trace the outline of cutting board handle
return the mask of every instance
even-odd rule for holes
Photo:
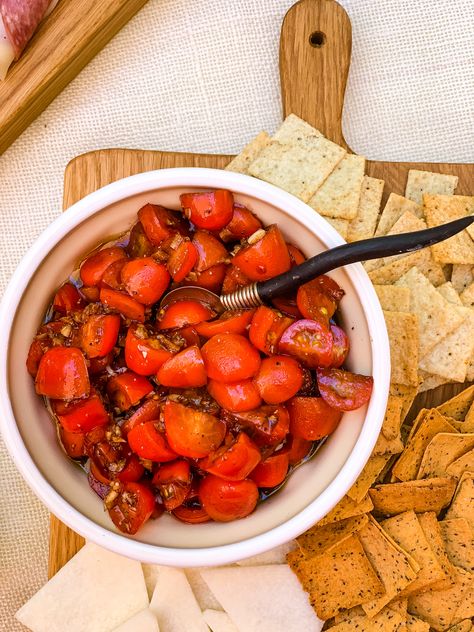
[[[330,139],[347,148],[342,131],[342,115],[345,91],[351,56],[351,23],[345,10],[334,0],[300,0],[289,10],[284,19],[281,32],[280,47],[280,74],[284,116],[294,113],[316,127]]]

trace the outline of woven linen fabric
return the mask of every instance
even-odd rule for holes
[[[113,147],[235,153],[262,128],[274,132],[281,120],[278,62],[280,24],[293,0],[151,0],[0,159],[0,291],[4,290],[11,273],[36,236],[61,212],[63,168],[75,155],[99,148]],[[373,159],[460,162],[474,162],[474,50],[471,26],[474,21],[474,1],[465,0],[339,0],[351,17],[353,29],[353,55],[344,112],[344,133],[352,149]],[[47,580],[48,513],[27,488],[0,442],[1,507],[0,520],[0,630],[11,632],[24,628],[13,619],[14,612]]]

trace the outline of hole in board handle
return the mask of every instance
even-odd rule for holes
[[[325,43],[326,39],[326,35],[322,32],[320,31],[316,31],[311,34],[309,38],[309,42],[312,47],[318,48],[322,47]]]

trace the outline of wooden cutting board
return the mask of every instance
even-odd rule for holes
[[[351,54],[351,24],[345,11],[334,0],[302,0],[290,9],[282,25],[280,56],[281,83],[284,114],[295,113],[319,129],[330,139],[347,147],[342,132],[341,121],[345,89]],[[205,155],[151,151],[112,149],[93,152],[77,157],[68,165],[65,175],[64,208],[68,207],[96,189],[120,178],[153,169],[188,166],[224,168],[231,156]],[[394,163],[369,161],[367,165],[368,175],[386,180],[385,197],[390,192],[404,193],[407,171],[412,168],[423,169],[458,175],[460,180],[456,193],[466,194],[473,193],[474,165],[414,163]],[[84,540],[51,515],[49,574],[54,575],[81,547]],[[417,408],[436,405],[462,389],[461,385],[449,385],[421,395],[417,398]]]
[[[138,10],[146,4],[147,0],[62,0],[52,13],[41,25],[21,57],[10,69],[5,80],[0,82],[0,155],[51,102],[82,69],[132,17]]]

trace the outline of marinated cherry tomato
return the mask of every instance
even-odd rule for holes
[[[102,249],[87,258],[82,265],[80,269],[80,276],[82,281],[85,286],[97,286],[99,285],[106,270],[111,264],[118,260],[126,258],[127,256],[123,248],[117,247],[116,246]]]
[[[196,275],[189,283],[192,285],[205,288],[215,293],[220,293],[226,274],[228,265],[224,263],[220,263],[204,271],[196,273],[193,272],[192,275]]]
[[[127,371],[109,379],[107,383],[107,392],[112,404],[122,411],[128,410],[132,406],[138,404],[140,400],[153,391],[153,386],[146,378],[131,371]]]
[[[81,347],[84,352],[89,358],[102,357],[110,353],[116,344],[121,322],[119,315],[91,315],[81,327]]]
[[[147,204],[138,211],[138,217],[142,225],[145,234],[148,240],[155,246],[160,245],[163,241],[171,236],[175,231],[186,235],[187,229],[184,225],[181,218],[170,210],[162,206],[151,204]]]
[[[208,391],[211,395],[221,407],[232,412],[240,412],[252,410],[260,406],[262,401],[258,390],[252,380],[249,379],[236,382],[226,383],[210,380],[208,384]]]
[[[137,425],[143,423],[150,421],[155,421],[160,418],[161,408],[161,402],[157,399],[148,399],[129,417],[122,427],[123,434],[127,435],[130,430]]]
[[[139,220],[131,229],[128,243],[125,249],[129,257],[133,258],[140,257],[148,257],[155,252],[156,248],[148,238],[145,233],[143,226]]]
[[[199,461],[199,469],[215,475],[223,479],[232,481],[245,479],[254,469],[261,460],[261,456],[260,451],[256,445],[245,433],[241,432],[235,440],[230,436],[224,445],[204,459]]]
[[[121,278],[125,288],[130,295],[139,302],[145,305],[151,305],[159,300],[170,283],[170,276],[165,265],[157,263],[152,257],[129,260],[121,271]]]
[[[203,322],[196,325],[196,330],[198,334],[206,338],[210,338],[215,335],[228,333],[241,334],[245,334],[255,312],[254,308],[249,310],[231,311],[226,311],[216,320],[209,322]]]
[[[334,432],[342,416],[341,412],[328,405],[322,397],[295,397],[287,403],[287,407],[290,417],[290,432],[295,438],[298,437],[310,441],[316,441]]]
[[[128,295],[124,293],[111,289],[103,287],[100,291],[100,301],[110,309],[121,313],[124,317],[141,322],[145,321],[145,306]]]
[[[98,302],[100,299],[100,291],[99,287],[91,286],[92,287],[85,286],[81,286],[80,291],[81,295],[85,298],[85,300],[91,303]]]
[[[223,228],[219,234],[220,239],[225,242],[237,241],[249,237],[262,227],[260,220],[247,208],[240,204],[234,204],[232,217],[228,224]]]
[[[254,376],[259,369],[261,360],[257,350],[251,345],[247,339],[240,335],[236,334],[222,334],[211,337],[202,348],[202,353],[207,372],[209,378],[222,382],[234,382],[244,380]]]
[[[180,197],[181,206],[185,215],[196,227],[212,231],[219,230],[229,223],[233,215],[233,195],[229,190],[219,190],[209,191],[211,192],[193,193],[182,194]]]
[[[306,258],[303,254],[298,248],[291,244],[287,243],[287,246],[291,262],[291,267],[302,264],[305,260],[306,262]]]
[[[255,384],[263,400],[268,404],[276,404],[281,403],[291,398],[300,390],[303,383],[304,374],[299,364],[295,359],[285,356],[278,355],[263,360],[258,373],[254,379]]]
[[[191,408],[174,401],[168,400],[164,406],[164,418],[166,434],[169,444],[174,451],[183,456],[194,458],[201,458],[206,456],[218,447],[223,441],[226,430],[225,424],[216,417],[208,413]]]
[[[164,363],[173,356],[172,352],[164,346],[164,342],[157,336],[148,336],[148,331],[143,326],[139,325],[134,327],[132,325],[128,330],[125,342],[125,361],[129,369],[140,375],[150,375],[155,374]]]
[[[89,396],[90,384],[85,358],[79,348],[58,346],[50,349],[41,357],[35,382],[36,393],[55,399],[63,399],[68,400],[81,398]]]
[[[49,347],[49,345],[44,343],[44,341],[37,338],[35,338],[31,344],[29,350],[26,363],[27,369],[29,373],[32,377],[36,377],[41,359],[46,351]]]
[[[165,465],[161,465],[154,475],[151,483],[157,488],[163,501],[166,510],[171,511],[182,505],[188,495],[191,488],[192,477],[189,462],[182,460],[177,460]]]
[[[190,346],[169,359],[162,365],[157,374],[157,379],[161,385],[176,388],[185,388],[206,386],[207,380],[207,375],[201,353],[197,346]]]
[[[179,334],[185,341],[187,346],[201,346],[201,340],[199,335],[196,330],[194,326],[188,326],[179,330]]]
[[[287,452],[281,451],[272,455],[257,465],[256,467],[250,475],[250,477],[258,487],[269,488],[277,486],[285,480],[289,466],[289,457]]]
[[[142,458],[157,462],[165,462],[174,460],[178,456],[168,445],[164,435],[160,433],[157,429],[154,421],[148,421],[143,423],[135,425],[127,434],[127,441],[132,451]]]
[[[64,430],[68,432],[80,432],[85,433],[90,431],[96,427],[109,423],[109,415],[106,410],[100,397],[94,393],[91,397],[64,407],[53,405],[59,421]]]
[[[288,438],[288,457],[290,465],[296,465],[302,461],[310,452],[313,445],[313,442],[302,438],[290,435]]]
[[[113,506],[107,510],[110,517],[117,528],[123,532],[132,535],[136,534],[139,529],[151,516],[155,508],[155,497],[149,488],[142,484],[134,482],[128,482],[123,484],[123,488],[114,502]]]
[[[335,368],[339,368],[344,362],[349,352],[350,346],[349,340],[344,330],[337,326],[332,323],[330,327],[333,337],[333,342],[334,340],[332,355],[331,367]]]
[[[298,320],[287,328],[281,337],[279,344],[279,348],[280,352],[289,354],[297,358],[306,366],[310,368],[323,367],[330,366],[332,361],[333,337],[331,331],[322,321],[308,320]]]
[[[228,294],[233,292],[239,288],[247,285],[251,284],[251,280],[243,274],[243,272],[238,268],[231,264],[226,270],[225,276],[223,280],[222,289],[222,294]]]
[[[75,459],[78,459],[86,455],[84,443],[85,439],[84,433],[78,432],[68,432],[60,425],[59,430],[60,441],[63,447],[68,456]]]
[[[201,482],[199,489],[199,497],[203,507],[211,518],[216,521],[225,522],[245,517],[251,513],[255,509],[259,496],[257,487],[255,483],[248,479],[236,481],[227,481],[214,475],[208,474]]]
[[[84,306],[82,297],[76,287],[70,283],[66,283],[60,287],[53,300],[53,309],[63,315],[66,315],[73,311],[80,310]]]
[[[175,282],[180,282],[184,280],[187,275],[191,272],[197,261],[198,255],[196,248],[190,241],[183,241],[171,255],[168,261],[167,266],[169,273]]]
[[[100,283],[102,287],[106,287],[111,288],[117,290],[124,290],[124,285],[122,281],[122,271],[125,266],[128,262],[128,259],[120,259],[111,264],[105,271],[103,275]]]
[[[201,302],[193,300],[179,300],[168,305],[158,314],[158,326],[160,330],[186,327],[190,325],[195,325],[203,321],[213,318],[215,314],[211,309]]]
[[[173,511],[173,515],[181,521],[190,524],[200,524],[212,520],[202,506],[198,494],[198,486],[193,482],[191,486],[191,489],[184,503],[178,507]]]
[[[115,478],[122,482],[134,482],[139,481],[142,477],[144,473],[145,469],[144,467],[135,454],[131,454],[127,459],[125,466],[121,471],[116,474]]]
[[[113,361],[114,353],[110,353],[102,357],[89,358],[89,375],[93,376],[104,372],[106,369]]]
[[[279,311],[283,314],[292,318],[297,319],[301,319],[302,315],[297,306],[296,300],[291,298],[279,297],[272,299],[272,305]]]
[[[271,225],[264,233],[261,239],[237,252],[232,261],[233,265],[237,267],[252,281],[263,281],[271,278],[289,270],[291,265],[288,249],[279,229],[276,225]]]
[[[282,315],[280,313],[265,306],[260,306],[253,316],[249,330],[249,336],[250,340],[255,347],[261,351],[269,355],[276,353],[281,338],[283,334],[294,321],[293,319]]]
[[[368,402],[372,393],[373,383],[373,378],[370,376],[365,376],[334,368],[329,369],[323,368],[318,368],[317,375],[318,387],[323,398],[332,408],[343,411],[349,411],[354,410],[362,406]]]
[[[206,231],[198,230],[194,235],[192,243],[196,249],[198,256],[197,262],[195,265],[195,269],[197,272],[201,272],[219,264],[225,263],[229,257],[229,254],[222,243],[215,237]]]
[[[297,304],[299,309],[305,318],[318,320],[322,319],[327,325],[335,312],[344,292],[335,281],[326,275],[323,275],[303,285],[298,288],[297,297]]]
[[[288,413],[285,407],[281,405],[265,405],[249,412],[233,413],[225,413],[224,418],[230,427],[235,426],[245,430],[259,447],[268,446],[275,446],[284,441],[289,431],[290,422]]]

